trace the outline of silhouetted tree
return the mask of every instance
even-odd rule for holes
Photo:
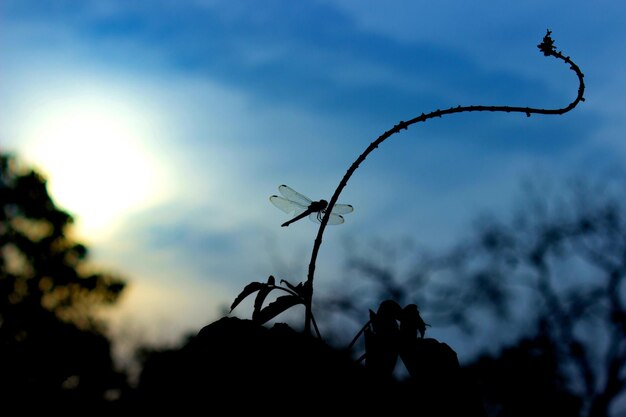
[[[583,400],[570,390],[559,366],[559,355],[552,339],[543,335],[533,337],[521,340],[514,345],[503,349],[497,356],[483,355],[467,367],[466,371],[482,390],[483,402],[490,415],[513,417],[524,417],[534,415],[573,417],[579,416]]]
[[[402,268],[392,260],[401,252],[407,257],[407,248],[388,248],[386,252],[376,249],[377,256],[370,253],[352,253],[348,263],[350,269],[357,272],[350,286],[344,283],[319,302],[321,311],[331,310],[363,323],[363,309],[371,305],[374,299],[393,299],[401,303],[411,300],[419,306],[426,321],[434,325],[456,325],[469,333],[486,323],[496,323],[507,339],[535,340],[540,336],[542,343],[521,342],[501,353],[508,356],[514,350],[518,356],[553,358],[553,372],[536,373],[535,388],[559,385],[561,390],[579,397],[579,415],[606,417],[616,397],[624,394],[626,382],[626,298],[624,285],[626,277],[626,200],[623,196],[623,184],[579,182],[550,191],[545,184],[540,187],[529,183],[525,200],[508,222],[487,215],[480,220],[475,235],[442,255],[436,255],[415,251],[411,261]],[[541,396],[530,397],[511,391],[506,396],[521,395],[526,405],[542,403]],[[506,373],[501,373],[499,378],[490,379],[503,393]],[[502,415],[517,415],[500,403]],[[503,343],[504,339],[492,336],[489,343]],[[508,360],[503,356],[490,363],[504,363]],[[517,373],[511,373],[508,378],[521,378]],[[552,381],[540,381],[541,376]],[[490,401],[497,401],[492,394]]]
[[[105,403],[119,394],[118,390],[124,385],[125,378],[114,370],[111,358],[109,340],[102,334],[103,324],[95,318],[94,309],[101,305],[114,303],[125,286],[123,281],[112,276],[93,271],[87,263],[88,249],[68,236],[73,217],[56,206],[47,191],[45,179],[38,173],[24,167],[11,155],[0,153],[0,388],[3,406],[20,410],[57,406],[65,411]]]

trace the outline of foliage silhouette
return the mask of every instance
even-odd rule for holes
[[[146,362],[139,384],[134,404],[142,412],[160,410],[175,405],[183,410],[206,409],[227,409],[233,412],[280,415],[290,415],[301,412],[332,414],[338,412],[351,414],[376,412],[403,413],[413,409],[419,416],[461,415],[472,417],[484,416],[484,411],[473,389],[461,372],[455,354],[450,348],[431,339],[420,339],[427,348],[428,363],[420,363],[419,377],[414,380],[401,382],[388,378],[383,379],[353,361],[348,351],[333,349],[319,339],[293,330],[285,324],[276,324],[270,329],[250,320],[225,317],[204,328],[179,349],[146,352]],[[433,387],[431,373],[438,375],[443,384]]]
[[[485,217],[469,240],[458,244],[448,251],[437,255],[406,252],[414,256],[403,269],[367,254],[352,254],[348,266],[357,272],[354,280],[330,291],[330,295],[318,300],[322,311],[335,311],[357,322],[363,320],[362,311],[376,299],[392,297],[402,303],[412,299],[420,304],[434,326],[455,325],[472,334],[474,322],[493,322],[508,336],[520,339],[500,352],[496,358],[485,358],[472,365],[473,372],[482,382],[486,402],[501,411],[493,415],[518,415],[515,410],[539,410],[549,397],[554,400],[553,409],[562,409],[561,415],[608,416],[613,405],[626,394],[626,380],[623,374],[626,364],[625,339],[626,296],[623,289],[626,281],[626,201],[623,196],[624,183],[605,181],[600,182],[580,181],[550,191],[545,181],[527,183],[525,199],[508,220]],[[491,351],[501,341],[495,333],[489,341]],[[336,323],[339,319],[320,316],[323,322]],[[515,357],[527,365],[513,368]],[[533,386],[520,390],[522,383],[517,380]],[[511,369],[508,373],[496,367]]]
[[[449,415],[484,416],[485,412],[471,383],[459,365],[456,353],[447,344],[425,337],[426,327],[416,305],[407,301],[404,308],[394,300],[383,301],[360,332],[365,338],[365,367],[353,360],[351,349],[337,350],[323,342],[312,312],[313,285],[316,262],[324,231],[341,192],[362,162],[389,137],[414,124],[445,115],[466,112],[520,112],[526,114],[564,114],[583,101],[584,86],[583,76],[576,64],[556,50],[549,31],[539,46],[540,52],[568,63],[579,79],[578,96],[568,106],[558,109],[500,106],[460,106],[431,112],[399,123],[373,141],[349,168],[328,203],[318,209],[323,215],[314,244],[306,280],[296,284],[270,276],[266,282],[254,282],[245,287],[231,305],[231,310],[255,293],[252,321],[225,317],[205,327],[181,348],[160,352],[145,352],[146,359],[137,390],[124,396],[127,411],[154,412],[177,406],[188,410],[221,409],[225,406],[236,412],[257,412],[270,411],[274,414],[291,414],[295,411],[364,413],[376,410],[391,413],[415,409],[419,415]],[[0,341],[1,389],[8,399],[6,406],[26,412],[40,406],[68,412],[113,410],[113,403],[106,401],[109,395],[119,395],[125,389],[124,376],[113,370],[109,342],[103,335],[103,324],[96,319],[94,308],[99,305],[115,303],[125,285],[116,277],[90,271],[86,263],[88,250],[67,236],[72,217],[57,207],[47,193],[45,180],[35,172],[22,169],[12,157],[0,154]],[[269,328],[262,326],[288,309],[300,303],[305,307],[304,333],[298,333],[282,323]],[[411,378],[401,381],[393,377],[399,357]],[[275,290],[286,293],[266,305],[267,297]],[[572,340],[568,347],[573,355],[579,348]],[[537,266],[543,266],[540,254],[532,258]],[[311,337],[311,326],[318,337]]]
[[[551,339],[542,334],[535,337],[523,339],[514,345],[503,349],[496,358],[484,355],[466,368],[471,378],[477,382],[481,388],[484,405],[491,415],[511,417],[522,417],[532,415],[550,415],[568,417],[576,417],[581,415],[583,399],[569,389],[566,379],[559,368],[559,354]]]
[[[386,405],[388,412],[390,398],[394,399],[395,405],[418,401],[425,405],[422,411],[427,415],[484,415],[484,410],[475,401],[471,385],[464,381],[455,352],[447,345],[432,339],[425,339],[426,324],[422,319],[415,303],[402,308],[394,299],[382,301],[377,312],[370,311],[370,319],[350,345],[351,348],[362,333],[365,337],[365,370],[368,383],[367,387],[361,389],[364,398],[379,399]],[[567,113],[583,101],[584,87],[583,75],[577,65],[555,48],[549,30],[538,47],[545,56],[551,56],[568,64],[579,80],[577,97],[565,107],[556,109],[504,106],[459,106],[427,113],[399,123],[373,141],[348,169],[328,203],[322,199],[316,207],[303,205],[301,209],[324,213],[314,243],[306,281],[295,285],[281,279],[279,286],[271,275],[266,283],[256,282],[249,284],[236,298],[231,306],[231,311],[245,298],[256,293],[252,324],[257,326],[270,320],[294,305],[303,304],[305,308],[304,333],[301,337],[306,337],[310,344],[314,339],[310,338],[312,324],[320,340],[321,336],[312,312],[313,285],[316,262],[324,231],[339,197],[351,177],[371,152],[378,148],[388,138],[414,124],[445,115],[467,112],[514,112],[526,114],[529,118],[532,114],[554,115]],[[271,374],[277,378],[276,383],[284,385],[288,379],[297,387],[314,385],[319,387],[318,374],[307,372],[297,373],[298,381],[287,369],[285,374],[273,374],[269,369],[256,370],[251,375],[262,375]],[[405,385],[399,385],[392,375],[399,357],[401,358],[410,376]],[[288,293],[267,306],[263,305],[269,293],[274,290],[280,290]],[[267,355],[253,363],[277,364],[272,355]],[[209,342],[221,347],[224,336],[218,333]],[[251,391],[246,391],[246,399],[250,392],[264,392],[265,386],[249,386]],[[273,196],[269,199],[280,208],[283,202],[279,196]],[[253,352],[247,349],[238,354],[244,358]],[[327,404],[316,397],[315,405]],[[214,372],[216,366],[212,365],[209,372]],[[206,333],[215,333],[206,329]],[[254,332],[260,331],[256,326]]]
[[[98,306],[115,303],[125,285],[119,278],[91,270],[87,263],[88,251],[85,246],[71,239],[68,235],[72,219],[70,215],[56,206],[48,194],[44,178],[34,171],[23,168],[13,156],[0,153],[0,384],[4,407],[24,411],[34,407],[46,406],[69,411],[93,406],[103,407],[109,404],[106,396],[117,395],[125,385],[125,376],[115,371],[111,360],[109,340],[103,335],[103,324],[95,318],[94,311]]]

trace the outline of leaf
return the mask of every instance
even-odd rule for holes
[[[254,311],[252,319],[259,324],[263,324],[288,309],[298,304],[302,304],[303,303],[301,298],[293,295],[279,296],[275,301],[271,303],[266,307],[258,311]]]
[[[392,300],[386,300],[381,303],[376,314],[372,314],[370,309],[370,319],[372,323],[372,328],[375,333],[381,335],[395,335],[398,331],[398,326],[397,321],[400,317],[402,310],[398,303]]]
[[[282,279],[281,279],[280,283],[283,284],[283,283],[290,289],[295,292],[299,294],[302,287],[302,283],[300,283],[296,286],[295,286],[286,280]]]
[[[400,357],[405,365],[406,369],[414,380],[428,381],[431,386],[449,386],[459,379],[460,366],[456,352],[446,344],[433,339],[425,338],[417,338],[400,345]]]
[[[369,311],[370,323],[374,321],[376,321],[377,317],[376,313],[373,310],[369,309]]]
[[[418,330],[422,339],[425,334],[427,324],[424,321],[420,315],[418,308],[415,304],[408,304],[402,311],[400,322],[400,330],[404,337],[410,339],[416,337]]]
[[[277,287],[269,283],[265,285],[265,287],[260,290],[256,296],[254,304],[253,317],[261,310],[263,303],[270,292]]]
[[[283,279],[280,280],[281,284],[284,284],[283,283],[290,289],[296,293],[305,300],[311,293],[311,285],[309,281],[304,282],[303,284],[302,282],[295,286],[289,282]]]
[[[384,320],[396,320],[400,319],[402,309],[398,303],[392,300],[386,300],[380,303],[378,310],[376,314]]]
[[[364,333],[365,335],[365,345],[366,351],[365,362],[365,366],[368,371],[377,378],[385,380],[391,377],[397,362],[399,350],[398,338],[393,335],[375,333],[371,328],[367,328]],[[370,314],[374,314],[370,309]]]
[[[248,296],[266,287],[268,284],[260,282],[253,282],[245,286],[243,290],[236,298],[230,308],[231,313],[236,306]]]

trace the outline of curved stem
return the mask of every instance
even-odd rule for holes
[[[371,323],[371,320],[369,320],[357,333],[354,337],[349,345],[348,344],[347,350],[349,350],[352,348],[359,338],[365,331]]]
[[[571,59],[555,49],[549,29],[538,47],[545,56],[552,56],[570,65],[570,69],[574,71],[579,81],[579,86],[576,98],[565,107],[556,109],[546,109],[530,107],[508,106],[494,106],[478,105],[453,107],[422,114],[407,121],[401,121],[391,129],[385,132],[369,145],[361,155],[354,161],[345,174],[331,198],[329,202],[316,236],[309,265],[307,279],[311,289],[305,301],[306,312],[305,317],[305,332],[310,333],[310,328],[313,288],[313,284],[316,262],[323,235],[331,212],[339,197],[351,177],[359,166],[367,157],[373,151],[388,138],[414,124],[434,118],[452,114],[468,112],[492,112],[525,113],[529,118],[531,114],[560,115],[568,112],[577,106],[579,102],[584,101],[584,93],[585,87],[583,79],[584,75],[579,68]]]

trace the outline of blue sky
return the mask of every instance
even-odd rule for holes
[[[47,173],[54,198],[77,217],[77,233],[91,246],[96,264],[126,275],[131,285],[114,318],[116,332],[164,340],[196,329],[214,319],[246,283],[273,274],[295,281],[303,280],[317,226],[307,221],[281,230],[285,215],[270,204],[268,198],[282,182],[314,198],[328,198],[351,163],[373,139],[399,121],[433,110],[455,105],[500,104],[559,107],[575,97],[577,80],[565,65],[543,57],[535,47],[550,27],[558,47],[573,58],[586,74],[587,101],[566,116],[545,117],[499,114],[466,114],[417,125],[387,142],[363,164],[339,199],[356,207],[344,225],[327,230],[318,265],[319,291],[341,275],[342,239],[396,239],[410,237],[424,247],[441,247],[466,233],[473,218],[484,210],[505,211],[515,202],[521,179],[536,173],[556,179],[577,175],[621,175],[626,153],[624,92],[626,88],[626,5],[615,1],[442,2],[321,0],[317,1],[136,1],[4,0],[0,5],[0,149],[12,150]]]

